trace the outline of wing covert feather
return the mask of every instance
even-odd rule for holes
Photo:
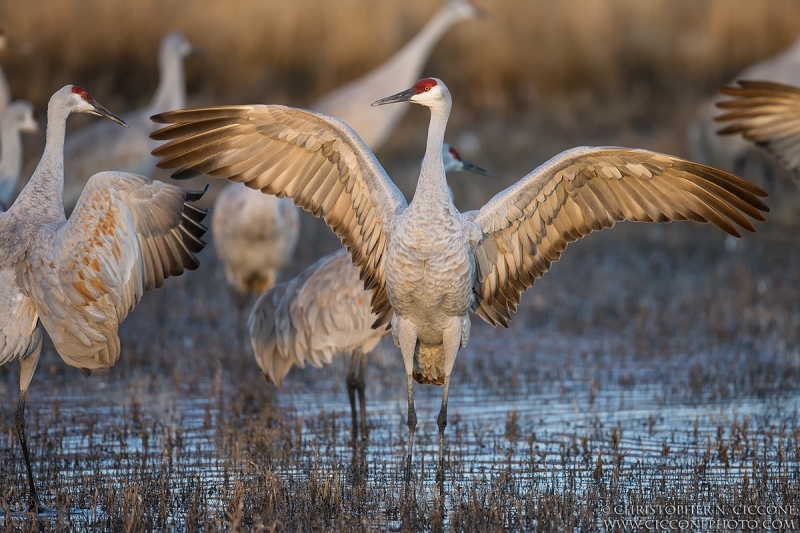
[[[519,303],[521,294],[548,270],[570,243],[594,231],[612,227],[617,221],[668,222],[675,220],[691,220],[711,223],[730,234],[739,237],[735,224],[750,232],[756,231],[745,215],[760,222],[765,220],[762,212],[770,211],[762,199],[768,195],[758,187],[732,174],[671,156],[643,150],[609,147],[592,148],[582,147],[565,151],[545,163],[513,185],[498,194],[481,209],[464,214],[466,219],[478,224],[484,235],[473,247],[478,273],[474,289],[476,297],[474,311],[491,324],[505,326]]]
[[[716,103],[718,107],[727,111],[714,119],[718,121],[731,123],[720,130],[718,134],[727,135],[741,133],[746,139],[762,147],[775,156],[784,167],[796,173],[800,172],[800,88],[773,82],[761,81],[738,81],[739,87],[727,87],[720,89],[721,93],[734,98]]]
[[[201,239],[206,229],[201,223],[206,213],[189,204],[203,195],[140,176],[121,172],[101,172],[90,178],[69,220],[53,234],[52,254],[40,254],[23,267],[22,278],[40,312],[40,317],[61,356],[68,364],[84,369],[108,369],[119,357],[118,326],[141,299],[143,293],[161,286],[167,277],[176,276],[199,265],[194,253],[200,251],[205,244]]]

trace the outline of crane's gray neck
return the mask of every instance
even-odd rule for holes
[[[22,151],[21,133],[17,124],[9,120],[4,120],[0,117],[0,205],[8,207],[11,203],[11,199],[16,188],[17,182],[21,173]]]
[[[9,104],[11,100],[11,93],[9,85],[6,77],[3,70],[0,67],[0,112],[2,112]]]
[[[414,70],[418,72],[422,69],[423,65],[429,56],[433,48],[445,33],[456,23],[465,18],[453,7],[452,2],[449,2],[439,10],[423,29],[394,56],[398,60],[401,58],[409,63],[414,63]]]
[[[159,54],[159,84],[149,107],[155,112],[161,112],[165,111],[186,108],[185,80],[182,55],[171,49],[167,49]]]
[[[445,132],[451,106],[448,101],[442,108],[431,108],[431,118],[429,126],[426,150],[422,163],[420,176],[412,203],[427,205],[441,205],[445,203],[451,203],[445,175],[443,160],[443,145]]]
[[[65,222],[63,202],[64,176],[64,151],[65,129],[66,122],[71,110],[64,105],[53,105],[52,99],[47,114],[46,142],[43,155],[30,180],[14,204],[34,208],[37,212],[37,219],[43,223],[52,222]]]

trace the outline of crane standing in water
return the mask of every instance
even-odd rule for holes
[[[388,332],[387,328],[372,329],[372,325],[378,317],[371,312],[370,292],[364,289],[358,269],[353,264],[347,251],[343,249],[317,261],[294,279],[277,285],[261,296],[252,310],[248,323],[251,342],[257,363],[270,382],[279,385],[293,365],[304,368],[306,360],[317,368],[332,362],[332,357],[339,353],[351,352],[351,362],[347,385],[351,408],[353,439],[358,437],[358,418],[356,406],[356,390],[360,407],[361,439],[367,440],[365,397],[365,366],[368,355]],[[468,171],[489,176],[487,171],[461,158],[455,149],[445,143],[443,152],[445,172]]]
[[[161,168],[179,168],[172,176],[178,180],[204,174],[246,183],[266,193],[291,197],[296,204],[324,219],[349,251],[367,289],[372,292],[372,310],[378,317],[373,327],[383,327],[391,321],[393,339],[402,351],[407,377],[409,433],[406,484],[410,479],[416,418],[412,390],[413,381],[444,386],[439,418],[439,480],[444,482],[444,434],[451,372],[459,349],[467,345],[470,331],[470,309],[492,325],[506,325],[525,291],[558,260],[568,243],[621,221],[662,222],[689,220],[711,223],[733,236],[741,236],[734,224],[754,233],[755,229],[745,216],[764,221],[766,192],[746,180],[726,172],[664,154],[618,147],[582,147],[564,151],[497,195],[479,210],[460,214],[449,197],[442,157],[444,135],[452,104],[450,92],[441,80],[426,77],[407,89],[372,105],[411,102],[428,107],[431,113],[426,150],[415,194],[410,205],[357,134],[343,122],[317,113],[276,105],[228,106],[166,112],[153,119],[170,125],[152,134],[154,140],[171,140],[154,151]]]
[[[197,268],[199,264],[195,256],[206,244],[200,239],[207,229],[201,224],[206,212],[192,206],[202,195],[140,176],[121,172],[101,172],[90,178],[72,215],[66,220],[63,203],[63,147],[67,117],[74,112],[101,116],[125,126],[123,121],[99,104],[81,87],[69,85],[54,93],[49,102],[45,149],[36,171],[9,210],[0,215],[0,365],[16,360],[21,363],[20,395],[15,424],[25,460],[30,488],[29,506],[32,510],[41,507],[35,488],[25,431],[24,410],[27,391],[41,352],[41,323],[50,336],[61,358],[87,375],[94,369],[109,369],[121,354],[117,327],[133,309],[145,292],[161,286],[166,278]]]

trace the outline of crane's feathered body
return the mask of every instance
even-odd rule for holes
[[[259,295],[275,284],[279,271],[289,263],[296,247],[299,231],[299,215],[297,207],[288,199],[266,195],[240,184],[231,184],[223,189],[215,202],[212,218],[212,232],[216,253],[224,265],[227,281],[238,293]]]
[[[367,355],[388,332],[386,328],[371,329],[376,316],[370,310],[369,293],[364,290],[363,283],[346,250],[341,250],[320,259],[290,281],[278,284],[260,297],[252,310],[248,324],[256,360],[263,373],[273,383],[279,386],[292,366],[305,367],[306,362],[317,368],[330,363],[335,355],[360,349]]]

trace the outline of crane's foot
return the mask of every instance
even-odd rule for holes
[[[54,512],[54,508],[52,508],[46,505],[42,504],[40,500],[36,494],[29,497],[28,506],[28,512],[35,513],[40,515],[45,514],[51,514]]]

